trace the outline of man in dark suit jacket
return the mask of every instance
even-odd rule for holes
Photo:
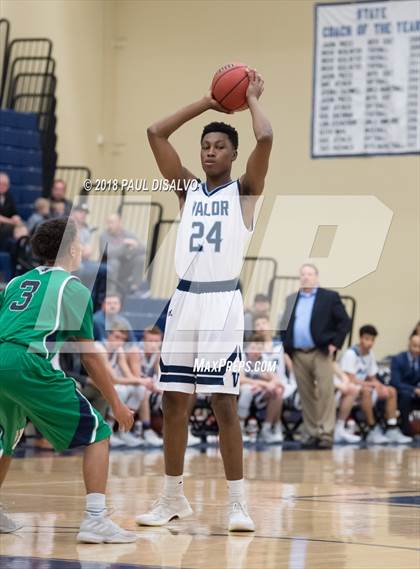
[[[391,365],[391,385],[396,388],[398,395],[398,407],[400,412],[401,428],[402,432],[406,435],[410,435],[409,415],[411,411],[420,409],[420,335],[413,334],[410,338],[409,342],[408,351],[402,352],[392,358]]]
[[[335,403],[333,379],[333,357],[335,352],[342,347],[351,323],[338,293],[319,287],[318,270],[314,265],[306,264],[300,268],[300,291],[287,297],[285,310],[281,320],[280,333],[285,350],[292,359],[303,411],[304,426],[308,436],[305,444],[310,447],[331,448],[335,424]]]

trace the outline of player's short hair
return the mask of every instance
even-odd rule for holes
[[[144,328],[143,335],[147,333],[155,335],[159,335],[161,338],[163,334],[161,329],[156,325],[149,325],[151,326],[147,326]]]
[[[372,325],[368,324],[362,326],[359,331],[359,335],[360,337],[364,335],[369,335],[374,337],[378,336],[378,333],[377,329]]]
[[[221,132],[227,135],[233,146],[235,150],[237,150],[239,141],[238,137],[238,133],[236,129],[230,125],[223,122],[212,122],[205,126],[203,130],[201,138],[201,143],[206,134],[214,132]]]
[[[34,234],[31,239],[31,244],[34,255],[43,263],[50,264],[54,264],[60,253],[61,256],[67,252],[70,246],[74,241],[77,235],[77,226],[74,220],[67,217],[48,220],[38,225]]]

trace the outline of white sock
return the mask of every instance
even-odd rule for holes
[[[106,511],[105,500],[105,494],[97,493],[91,493],[86,495],[86,513],[91,517],[100,517],[104,515]]]
[[[173,476],[165,475],[164,488],[164,495],[169,498],[183,496],[184,492],[183,475],[177,476]]]
[[[395,418],[389,418],[391,419],[387,419],[387,426],[392,427],[396,427],[397,425],[397,419]]]
[[[338,419],[336,422],[336,427],[341,430],[344,430],[345,428],[345,421],[341,419]]]
[[[231,481],[227,481],[229,493],[229,499],[230,503],[237,502],[245,502],[245,488],[244,479],[239,480]]]
[[[262,430],[265,431],[271,431],[272,425],[270,422],[267,422],[265,421],[262,426]]]

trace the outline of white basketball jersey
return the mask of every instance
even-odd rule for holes
[[[209,192],[205,183],[199,184],[187,192],[185,204],[181,213],[181,218],[178,230],[175,255],[175,266],[178,276],[182,279],[193,281],[204,281],[208,282],[230,280],[238,277],[242,269],[243,259],[253,229],[249,230],[245,225],[242,214],[239,189],[239,181],[236,180],[215,188]]]

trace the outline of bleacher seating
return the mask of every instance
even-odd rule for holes
[[[0,171],[4,171],[9,175],[11,183],[11,192],[16,202],[19,215],[24,219],[28,218],[33,211],[34,202],[42,193],[42,161],[41,138],[38,126],[38,115],[34,113],[26,113],[3,109],[0,113]]]

